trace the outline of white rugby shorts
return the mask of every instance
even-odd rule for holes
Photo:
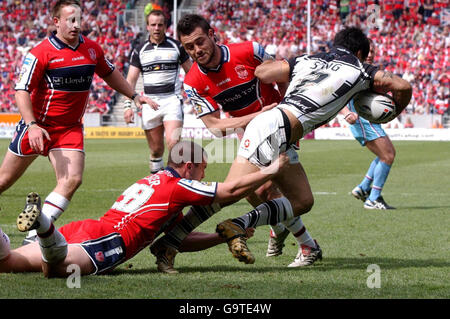
[[[145,130],[149,130],[157,127],[162,125],[164,121],[183,121],[184,113],[183,115],[182,100],[176,95],[159,96],[149,95],[145,95],[154,101],[159,104],[158,110],[154,110],[147,104],[143,104],[142,111],[142,128]]]
[[[297,152],[289,145],[290,133],[291,128],[287,117],[278,107],[257,116],[248,124],[246,128],[238,150],[238,155],[245,158],[255,165],[261,168],[268,166],[273,161],[277,159],[280,153],[285,152],[288,154],[291,164],[299,162]]]

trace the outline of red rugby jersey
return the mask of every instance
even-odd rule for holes
[[[179,176],[176,171],[170,168],[166,168],[165,170],[149,176],[138,181],[132,185],[120,195],[110,210],[99,220],[112,226],[115,230],[121,234],[126,248],[126,259],[130,258],[144,248],[154,240],[156,234],[166,230],[175,221],[179,221],[183,218],[182,209],[187,206],[194,205],[209,205],[213,202],[217,188],[217,183],[208,183],[184,179]]]
[[[89,90],[95,73],[101,77],[105,77],[113,71],[114,67],[105,57],[102,49],[97,43],[80,35],[79,44],[75,47],[68,46],[53,34],[36,46],[25,56],[15,89],[30,91],[34,115],[39,123],[54,126],[69,126],[81,123],[88,100]]]
[[[219,46],[221,51],[221,61],[217,68],[213,70],[202,68],[195,62],[185,77],[184,82],[184,88],[187,95],[190,99],[198,118],[219,110],[219,104],[224,112],[228,112],[232,117],[238,117],[250,114],[261,110],[263,106],[273,103],[279,103],[281,99],[280,93],[275,88],[273,84],[265,84],[259,81],[254,75],[255,68],[265,60],[272,59],[258,43],[248,41],[246,42]]]

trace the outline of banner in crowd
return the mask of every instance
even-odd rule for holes
[[[436,141],[450,141],[450,129],[438,129],[416,128],[408,128],[406,129],[395,128],[391,129],[384,129],[386,133],[390,138],[392,140]],[[319,128],[314,131],[315,133],[315,139],[334,140],[349,140],[354,139],[349,128]]]
[[[13,136],[15,131],[15,127],[20,120],[21,118],[20,114],[10,113],[0,113],[0,138],[6,138],[11,139]]]

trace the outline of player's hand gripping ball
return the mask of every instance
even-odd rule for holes
[[[354,97],[354,106],[357,113],[362,117],[373,123],[381,124],[386,123],[392,120],[396,117],[396,106],[395,102],[391,96],[386,94],[380,94],[369,91],[364,91],[357,93]]]

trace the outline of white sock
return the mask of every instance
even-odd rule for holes
[[[47,263],[54,263],[63,260],[67,255],[67,243],[63,235],[51,224],[50,229],[46,233],[42,234],[38,234],[38,239],[42,255],[42,260]]]
[[[162,156],[161,158],[154,158],[150,157],[150,170],[152,174],[156,173],[164,168],[164,164]]]
[[[10,240],[8,236],[3,232],[1,228],[0,229],[0,260],[1,260],[8,256],[10,252]]]
[[[49,218],[53,222],[55,222],[67,208],[70,202],[70,201],[63,196],[55,192],[51,192],[46,198],[43,206],[41,212]]]
[[[276,237],[283,232],[286,228],[282,223],[279,223],[277,224],[269,227],[271,228],[270,235],[272,237]]]
[[[299,244],[300,245],[305,245],[316,249],[316,245],[313,239],[310,235],[303,223],[303,222],[300,216],[298,216],[283,222],[283,223],[286,227],[294,236]]]

